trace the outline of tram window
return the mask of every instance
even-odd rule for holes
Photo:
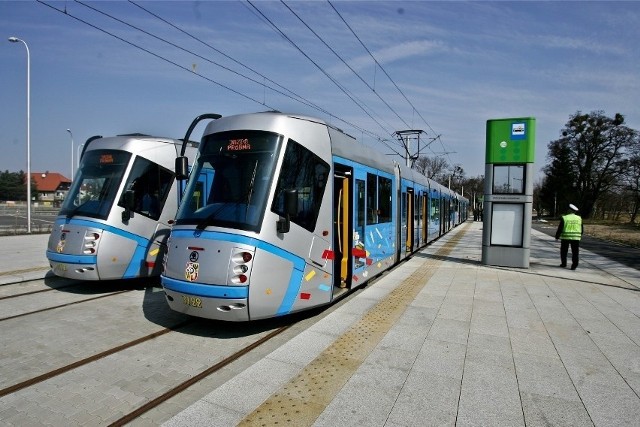
[[[357,227],[360,228],[364,226],[365,216],[365,184],[364,180],[356,179],[356,186],[357,196],[356,200],[357,206],[356,210],[357,214]]]
[[[391,222],[391,212],[392,208],[391,197],[391,179],[383,177],[378,178],[379,183],[378,204],[378,211],[379,215],[378,222],[381,223]]]
[[[440,200],[439,195],[436,195],[436,197],[432,198],[432,212],[431,217],[432,221],[439,221],[440,215]]]
[[[372,174],[367,173],[367,224],[378,224],[378,207],[377,198],[378,194],[377,187],[377,176]]]
[[[282,168],[278,180],[274,200],[271,208],[273,212],[284,216],[284,190],[294,189],[298,191],[298,213],[290,221],[310,231],[314,231],[316,224],[330,169],[329,165],[312,152],[294,140],[289,140],[284,156]]]
[[[173,181],[173,175],[169,170],[162,167],[155,163],[141,157],[137,157],[126,182],[125,189],[134,191],[134,207],[133,211],[147,217],[156,220],[159,218],[167,196]],[[118,204],[119,206],[124,207],[124,192]]]
[[[367,176],[367,224],[374,224],[391,222],[392,206],[391,198],[392,194],[392,183],[391,179],[368,173]]]

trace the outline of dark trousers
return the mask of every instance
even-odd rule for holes
[[[579,240],[561,240],[560,250],[561,254],[561,265],[566,267],[569,246],[571,246],[572,258],[572,268],[576,268],[578,266],[579,258]]]

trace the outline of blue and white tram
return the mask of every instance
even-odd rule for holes
[[[112,137],[92,137],[85,143],[77,175],[62,206],[49,239],[46,254],[54,274],[63,277],[82,280],[107,280],[159,276],[170,226],[178,207],[180,194],[173,170],[175,160],[181,153],[183,141],[135,134]],[[197,145],[189,142],[185,147],[187,157],[193,159],[197,153]]]
[[[442,186],[355,141],[352,137],[318,119],[272,112],[222,117],[208,124],[200,142],[199,155],[193,168],[167,244],[168,248],[161,280],[170,308],[194,316],[231,321],[247,321],[284,315],[331,303],[336,297],[366,282],[448,230],[442,227],[446,191]],[[178,160],[176,176],[186,175]]]

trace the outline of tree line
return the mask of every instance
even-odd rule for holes
[[[413,163],[412,168],[416,170],[420,173],[446,187],[450,188],[460,194],[469,199],[471,206],[475,202],[475,206],[470,207],[481,207],[484,181],[484,176],[480,176],[468,178],[462,166],[458,164],[451,165],[443,158],[438,156],[434,157],[420,156]]]
[[[626,125],[624,116],[618,112],[609,118],[602,110],[585,113],[579,111],[571,115],[561,131],[559,139],[548,142],[547,164],[542,168],[543,176],[540,182],[534,185],[534,209],[539,213],[556,217],[565,213],[570,203],[578,206],[583,218],[609,219],[618,221],[625,220],[635,224],[640,214],[640,133]],[[484,189],[484,176],[467,178],[461,165],[450,165],[441,157],[423,157],[416,158],[412,167],[429,178],[460,193],[464,190],[464,196],[468,198],[473,206],[481,208]]]
[[[14,172],[10,172],[7,170],[0,173],[0,201],[22,201],[26,202],[27,196],[26,173],[24,171]],[[35,182],[32,179],[31,186],[33,195],[37,194],[37,190]]]
[[[587,113],[576,111],[569,119],[560,133],[560,138],[548,143],[547,165],[543,169],[544,174],[541,183],[537,184],[534,193],[534,201],[536,209],[548,212],[555,216],[563,214],[570,203],[579,207],[581,215],[585,218],[608,219],[616,220],[627,219],[632,223],[636,222],[640,207],[640,139],[638,131],[625,126],[625,117],[618,112],[612,117],[607,117],[603,111],[594,111]]]

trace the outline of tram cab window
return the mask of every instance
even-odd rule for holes
[[[154,220],[158,220],[174,177],[171,172],[155,163],[141,157],[137,157],[132,168],[125,185],[125,190],[133,190],[134,194],[134,206],[133,211]],[[118,205],[124,208],[124,191]]]
[[[294,189],[298,191],[298,212],[290,221],[310,231],[314,231],[317,220],[330,169],[329,165],[311,151],[290,138],[284,155],[282,168],[278,180],[274,200],[271,208],[273,212],[284,216],[284,196],[285,190]]]
[[[118,150],[104,150],[90,150],[84,154],[76,177],[63,204],[60,214],[69,216],[80,215],[103,219],[107,219],[131,156],[130,153]]]

